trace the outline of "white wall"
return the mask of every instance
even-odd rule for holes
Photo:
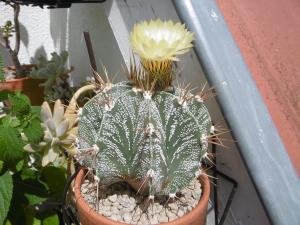
[[[50,34],[50,21],[49,14],[48,10],[41,10],[37,8],[22,7],[20,13],[20,26],[22,38],[21,37],[22,44],[20,49],[19,58],[22,63],[29,63],[32,57],[35,57],[40,52],[49,55],[51,51],[56,51],[55,47]],[[13,21],[13,10],[10,6],[6,5],[2,2],[0,2],[0,27],[8,20]]]
[[[89,30],[93,44],[94,50],[99,69],[102,63],[107,66],[112,74],[119,73],[122,71],[120,64],[125,64],[122,57],[118,46],[111,29],[103,8],[102,4],[75,4],[69,9],[43,9],[36,7],[32,7],[22,6],[20,14],[21,32],[22,43],[19,55],[21,63],[29,63],[35,58],[41,54],[47,55],[49,57],[51,52],[65,50],[69,51],[70,57],[69,64],[75,67],[71,80],[72,84],[77,85],[86,80],[86,77],[91,75],[90,65],[82,32]],[[0,3],[0,25],[3,25],[7,19],[12,20],[13,12],[10,7]],[[6,63],[9,63],[6,56]]]

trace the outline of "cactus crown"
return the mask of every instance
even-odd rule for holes
[[[116,84],[102,83],[100,92],[84,106],[79,116],[78,137],[79,153],[84,156],[82,162],[85,166],[93,169],[103,185],[108,185],[122,180],[127,182],[139,191],[147,193],[151,196],[158,195],[167,195],[172,196],[185,187],[199,174],[202,158],[206,153],[208,147],[207,138],[210,134],[212,124],[209,113],[202,100],[185,88],[171,86],[172,70],[167,66],[176,56],[167,54],[165,59],[160,51],[160,59],[148,58],[144,50],[142,66],[138,67],[132,59],[130,70],[126,72],[130,79],[130,83],[121,82]],[[173,37],[177,26],[182,33],[182,40],[186,42],[186,35],[192,35],[180,25],[161,21],[157,24],[163,24],[164,32],[168,32],[169,36]],[[181,49],[185,50],[191,46],[191,40],[187,43],[181,43],[180,40],[176,40]],[[135,26],[135,29],[148,29],[146,22],[142,22],[143,28],[138,28],[139,24]],[[150,22],[149,25],[153,32],[155,22]],[[134,33],[135,40],[139,40],[138,33]],[[139,46],[136,41],[135,51]],[[168,42],[167,38],[161,42]],[[151,56],[156,54],[151,51]],[[167,31],[168,26],[172,27]],[[100,77],[99,81],[104,82]]]

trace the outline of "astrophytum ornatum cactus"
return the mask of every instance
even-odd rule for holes
[[[102,184],[110,184],[117,181],[123,180],[140,188],[146,185],[151,195],[176,193],[189,184],[199,171],[200,163],[207,150],[206,137],[210,135],[211,123],[211,118],[204,104],[191,94],[179,89],[174,88],[167,91],[159,91],[152,95],[147,92],[138,91],[130,85],[123,83],[118,83],[103,91],[90,100],[83,108],[80,118],[78,134],[80,149],[94,153],[85,157],[84,164],[89,167],[94,169]]]
[[[175,73],[173,63],[178,60],[178,56],[182,54],[192,47],[193,34],[188,31],[183,24],[157,20],[148,22],[142,22],[134,26],[131,36],[131,42],[134,52],[140,56],[141,65],[137,66],[134,59],[131,60],[130,70],[125,72],[131,82],[113,84],[109,81],[105,82],[101,77],[97,78],[98,94],[86,103],[79,115],[78,134],[78,143],[79,160],[87,167],[96,173],[101,185],[107,185],[120,181],[125,181],[138,191],[148,195],[152,200],[155,195],[166,195],[173,197],[193,180],[200,172],[202,158],[207,157],[207,151],[209,139],[213,130],[209,113],[203,102],[204,98],[202,90],[198,95],[193,95],[188,88],[174,87],[172,83]]]

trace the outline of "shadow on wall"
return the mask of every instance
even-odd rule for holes
[[[51,35],[56,49],[68,51],[70,56],[69,61],[70,65],[74,66],[75,70],[72,74],[71,82],[74,86],[79,85],[91,76],[91,68],[83,36],[83,31],[87,31],[90,32],[97,64],[100,73],[101,64],[105,65],[108,69],[109,73],[113,76],[122,72],[122,68],[121,65],[124,64],[120,51],[106,16],[102,5],[99,3],[97,4],[73,4],[70,9],[58,9],[50,10],[50,21]],[[118,76],[116,80],[122,80],[122,76]]]
[[[34,56],[30,58],[30,63],[32,64],[36,64],[39,57],[40,58],[42,56],[43,56],[47,57],[47,53],[44,47],[45,46],[41,46],[37,49],[36,50]]]
[[[28,48],[29,40],[29,35],[27,30],[25,26],[26,25],[23,25],[20,21],[20,27],[21,43],[27,48]]]

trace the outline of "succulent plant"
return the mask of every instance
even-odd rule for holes
[[[51,102],[56,101],[58,98],[64,101],[69,100],[72,96],[73,92],[68,82],[69,74],[72,70],[65,67],[68,57],[68,52],[62,51],[60,55],[54,52],[51,54],[52,56],[51,60],[47,60],[47,58],[43,56],[38,57],[38,61],[37,68],[34,68],[29,75],[33,78],[46,80],[41,86],[44,86],[44,90],[45,100]]]
[[[203,101],[202,91],[196,95],[192,94],[188,87],[175,87],[171,85],[173,70],[173,61],[178,60],[177,56],[187,51],[192,45],[193,35],[185,29],[184,25],[177,23],[156,20],[135,25],[131,37],[131,42],[134,50],[141,58],[142,66],[138,67],[133,60],[130,69],[127,73],[131,83],[122,82],[115,84],[100,79],[101,87],[98,94],[85,104],[79,116],[78,133],[78,151],[82,164],[93,170],[100,181],[101,185],[108,185],[120,181],[126,181],[139,192],[146,193],[153,199],[155,195],[167,195],[174,198],[178,192],[188,185],[191,181],[201,173],[201,160],[207,156],[208,143],[212,130],[212,125],[210,115]]]
[[[133,185],[148,180],[151,194],[165,194],[176,193],[189,184],[199,171],[200,163],[207,150],[207,138],[210,134],[211,122],[209,114],[204,104],[198,101],[194,96],[179,89],[171,91],[161,91],[153,95],[137,92],[130,86],[123,84],[113,85],[111,89],[99,94],[86,104],[82,111],[79,126],[79,134],[80,148],[86,149],[91,148],[97,151],[95,158],[87,157],[86,163],[90,167],[95,169],[97,175],[103,184],[110,184],[116,181],[124,179]],[[188,99],[184,100],[184,95],[188,95]]]
[[[70,164],[72,158],[76,153],[77,151],[75,146],[77,133],[77,109],[78,111],[77,100],[81,94],[87,91],[93,90],[95,88],[94,85],[87,85],[82,87],[76,91],[67,107],[64,106],[60,100],[56,100],[54,107],[52,112],[49,103],[45,101],[42,105],[40,114],[42,125],[44,131],[44,135],[43,140],[36,144],[31,143],[26,145],[23,149],[29,152],[36,152],[42,154],[42,166],[45,166],[51,163],[55,165],[67,165],[66,163]]]
[[[44,130],[44,137],[42,141],[36,145],[32,144],[28,144],[23,148],[27,151],[32,152],[40,152],[42,155],[42,166],[46,166],[50,163],[59,164],[65,164],[65,154],[72,155],[76,154],[76,150],[74,146],[74,141],[75,143],[77,129],[67,117],[65,117],[65,109],[60,100],[57,100],[54,105],[53,113],[51,110],[48,102],[44,102],[41,107],[41,114],[42,126]]]

